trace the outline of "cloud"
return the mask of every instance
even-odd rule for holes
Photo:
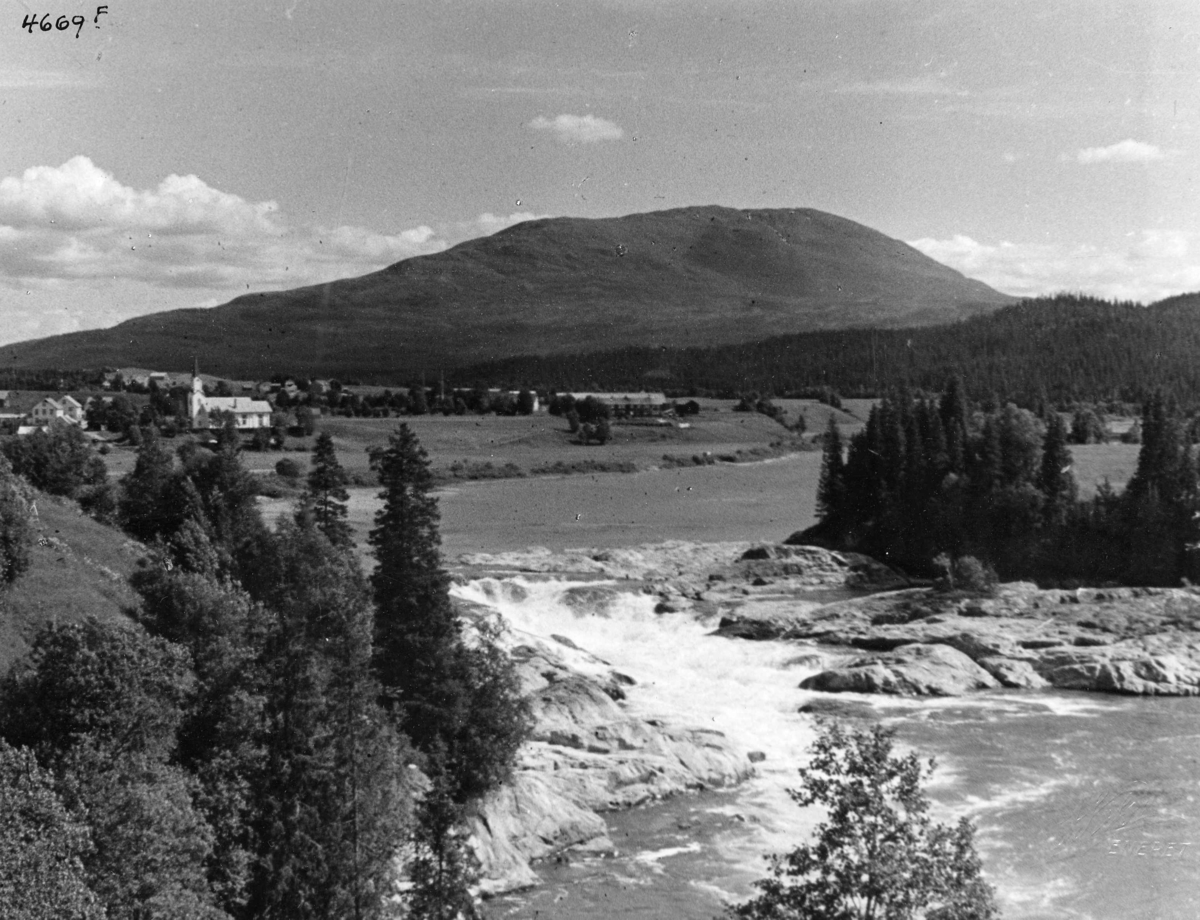
[[[611,121],[591,115],[580,116],[568,114],[562,114],[550,119],[540,115],[528,124],[531,128],[541,131],[551,131],[561,141],[567,143],[591,143],[610,140],[620,140],[624,135],[624,130]]]
[[[1105,147],[1093,147],[1081,149],[1073,156],[1064,155],[1063,160],[1072,160],[1083,165],[1089,165],[1101,163],[1145,163],[1164,159],[1168,154],[1155,145],[1131,139],[1127,139]]]
[[[1101,297],[1147,303],[1185,292],[1200,291],[1200,234],[1182,231],[1152,229],[1131,234],[1127,245],[1121,248],[1102,248],[1097,246],[1012,243],[985,244],[961,234],[945,240],[926,238],[910,241],[910,245],[934,259],[999,290],[1016,296],[1035,296],[1064,291],[1076,291]]]
[[[469,237],[491,235],[516,224],[538,219],[548,216],[529,212],[521,211],[505,215],[497,215],[487,212],[480,215],[473,221],[458,225],[463,234]]]
[[[124,279],[173,288],[227,288],[231,297],[238,289],[294,286],[368,272],[401,259],[444,249],[448,243],[427,225],[388,234],[353,226],[290,225],[274,201],[252,201],[211,187],[195,175],[169,175],[153,189],[136,189],[123,184],[82,155],[58,167],[37,166],[0,182],[0,278],[17,285],[49,280]]]

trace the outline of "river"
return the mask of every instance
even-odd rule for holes
[[[1200,917],[1200,700],[1133,698],[1054,692],[1004,691],[953,699],[905,700],[862,697],[885,723],[897,728],[900,742],[939,762],[929,789],[938,821],[952,821],[965,814],[975,821],[987,879],[996,886],[1004,917],[1017,920],[1170,920]],[[489,902],[488,915],[495,918],[714,917],[724,901],[745,897],[763,870],[763,853],[784,851],[808,835],[819,815],[798,809],[785,793],[814,735],[814,722],[795,710],[813,695],[796,687],[813,669],[807,646],[782,642],[753,642],[715,637],[686,613],[654,615],[651,597],[628,595],[602,609],[587,611],[561,601],[562,583],[518,580],[525,591],[509,592],[491,578],[455,588],[465,598],[495,605],[516,630],[567,636],[637,680],[628,697],[635,713],[721,730],[743,749],[765,753],[758,777],[736,790],[680,799],[608,818],[619,855],[543,867],[543,888]]]

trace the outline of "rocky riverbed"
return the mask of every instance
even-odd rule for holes
[[[581,617],[600,617],[623,596],[638,595],[657,616],[687,617],[725,640],[783,640],[796,647],[790,664],[806,673],[794,686],[813,692],[802,711],[853,716],[866,706],[843,693],[946,697],[1002,688],[1083,690],[1106,693],[1187,696],[1200,694],[1200,593],[1189,589],[1103,589],[1042,590],[1029,583],[1002,584],[991,597],[969,596],[914,584],[872,559],[815,548],[771,544],[674,542],[632,548],[463,555],[455,571],[460,586],[473,585],[478,601],[457,600],[467,619],[491,615],[489,592],[521,592],[521,582],[555,579],[563,603]],[[570,860],[575,853],[606,853],[613,848],[602,813],[686,792],[732,785],[752,776],[757,752],[739,749],[718,731],[635,713],[640,682],[614,669],[564,634],[538,635],[527,630],[506,636],[533,707],[536,726],[511,783],[490,801],[471,827],[490,893],[536,884],[530,863]]]

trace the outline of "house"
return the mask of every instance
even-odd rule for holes
[[[194,369],[192,377],[192,389],[188,397],[188,411],[191,429],[207,429],[222,426],[221,416],[227,413],[233,415],[238,430],[250,430],[270,427],[272,407],[269,402],[246,397],[211,397],[205,395],[203,382],[198,373],[198,369]]]
[[[567,394],[579,402],[591,397],[609,407],[614,417],[645,417],[674,414],[671,404],[663,392],[580,392]]]
[[[29,414],[32,425],[40,427],[47,425],[56,420],[60,420],[80,426],[84,423],[84,406],[68,394],[60,399],[47,397],[36,403]]]

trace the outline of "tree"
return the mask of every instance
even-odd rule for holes
[[[409,747],[395,731],[379,703],[379,687],[371,672],[373,614],[369,589],[354,557],[332,546],[314,526],[283,521],[272,542],[271,564],[263,574],[264,600],[276,617],[262,662],[266,683],[266,763],[254,795],[258,808],[258,861],[250,896],[250,915],[316,920],[332,916],[365,920],[384,916],[395,885],[395,857],[406,831],[411,795],[405,784]]]
[[[843,508],[845,493],[845,464],[840,433],[834,414],[830,413],[823,449],[822,463],[817,492],[817,501],[816,514],[821,521],[836,521]]]
[[[428,458],[408,426],[401,423],[385,449],[372,451],[371,463],[381,479],[383,503],[369,537],[378,564],[370,579],[376,604],[374,665],[388,705],[398,717],[400,727],[427,758],[426,772],[447,774],[446,786],[454,801],[462,803],[479,797],[497,785],[511,767],[515,751],[526,732],[525,710],[510,660],[483,633],[476,648],[467,646],[449,596],[449,579],[441,567],[437,507]],[[482,659],[478,648],[488,649]]]
[[[168,535],[177,524],[173,511],[164,500],[174,474],[174,462],[171,452],[164,447],[155,429],[150,428],[139,447],[134,468],[121,482],[121,497],[118,504],[121,521],[125,529],[137,539],[148,542],[161,535]]]
[[[847,732],[836,723],[823,727],[814,745],[810,765],[800,770],[802,786],[789,794],[799,806],[821,805],[827,809],[826,821],[815,827],[816,844],[801,844],[787,854],[771,856],[771,877],[755,883],[761,894],[746,903],[728,909],[727,916],[749,920],[988,920],[998,916],[992,889],[983,879],[973,842],[974,828],[965,817],[953,828],[931,822],[928,801],[920,784],[934,770],[932,759],[925,768],[915,753],[903,757],[893,754],[894,731],[876,725],[873,729]]]
[[[55,792],[53,775],[39,766],[30,749],[11,747],[0,739],[0,911],[0,915],[9,920],[101,920],[103,912],[86,882],[82,860],[92,849],[88,828],[69,813]]]
[[[301,513],[311,514],[316,526],[334,546],[348,547],[353,544],[353,533],[346,520],[349,495],[346,486],[350,479],[338,461],[331,436],[328,432],[322,432],[317,438],[312,451],[312,464],[307,481],[307,489],[301,499]]]
[[[194,781],[172,761],[185,704],[194,686],[183,648],[148,636],[138,626],[105,624],[91,617],[81,624],[63,627],[48,625],[35,639],[31,656],[0,685],[0,735],[10,743],[31,747],[42,765],[53,772],[65,805],[86,815],[94,847],[84,859],[87,882],[112,920],[218,920],[227,916],[215,907],[204,869],[212,851],[212,830],[193,806]]]
[[[47,429],[34,432],[26,437],[7,439],[4,445],[4,451],[17,474],[23,476],[36,487],[52,494],[74,497],[85,487],[103,484],[107,479],[107,470],[103,459],[96,454],[80,428],[70,423],[54,423]]]
[[[0,454],[0,580],[10,584],[28,569],[32,561],[32,549],[35,533],[30,517],[30,507],[18,487],[18,483],[7,460]]]
[[[535,396],[529,389],[521,389],[517,395],[516,408],[517,414],[524,415],[530,415],[534,412]]]

